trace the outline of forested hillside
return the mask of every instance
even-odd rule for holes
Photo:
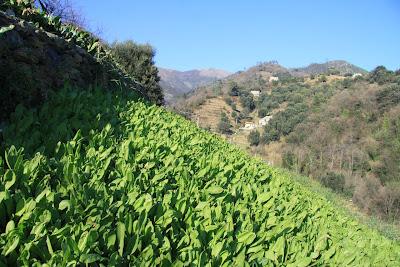
[[[349,198],[362,210],[369,214],[374,214],[390,221],[399,219],[400,213],[400,172],[398,163],[400,159],[399,141],[400,73],[389,71],[383,67],[378,67],[369,74],[353,73],[339,75],[331,70],[325,74],[296,77],[284,72],[280,65],[268,63],[251,68],[247,72],[234,75],[231,78],[200,89],[179,104],[177,110],[195,121],[201,126],[224,134],[230,141],[261,155],[272,164],[290,169],[314,178],[324,185]],[[212,103],[218,100],[227,103],[211,110]],[[203,115],[211,112],[220,119],[212,120]],[[270,81],[270,77],[277,77],[278,80]]]

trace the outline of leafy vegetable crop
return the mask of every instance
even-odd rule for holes
[[[12,122],[4,131],[5,154],[0,159],[0,266],[20,265],[33,266],[44,264],[59,266],[90,264],[95,266],[138,265],[242,266],[247,265],[292,266],[395,266],[400,264],[400,246],[337,212],[328,202],[293,182],[284,174],[247,155],[221,139],[200,129],[186,120],[161,108],[138,101],[127,92],[93,90],[81,91],[67,89],[58,93],[39,110],[29,110],[19,107],[12,116]]]

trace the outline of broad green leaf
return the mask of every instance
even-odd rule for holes
[[[109,249],[113,247],[114,247],[116,240],[116,234],[112,234],[108,236],[107,241],[107,248]]]
[[[8,222],[6,226],[5,231],[6,234],[10,232],[15,229],[15,222],[12,220]]]
[[[14,172],[8,169],[8,171],[7,169],[4,175],[4,179],[5,187],[6,189],[10,189],[15,183],[17,178]]]
[[[281,261],[285,256],[286,245],[286,241],[285,239],[282,235],[281,237],[279,237],[274,246],[274,250],[278,258],[281,257]]]
[[[82,233],[79,239],[78,243],[78,247],[79,251],[84,252],[82,251],[86,251],[86,248],[88,236],[88,232],[86,231]]]
[[[258,194],[257,201],[261,203],[267,202],[270,199],[272,198],[272,194],[270,193],[263,193],[259,195]]]
[[[104,258],[97,254],[92,253],[90,254],[82,254],[79,259],[79,261],[86,264],[90,264],[96,262],[102,261],[102,259]]]
[[[63,210],[65,209],[69,210],[71,205],[71,204],[70,200],[62,200],[59,204],[59,210]]]
[[[211,253],[213,257],[218,257],[220,253],[224,246],[225,241],[222,241],[217,243],[213,246],[212,247],[212,251]]]
[[[121,222],[118,222],[117,225],[117,232],[118,248],[118,252],[121,257],[123,254],[124,249],[125,231],[125,224]]]
[[[249,245],[255,240],[256,236],[254,232],[245,232],[238,235],[238,242],[241,243],[246,244],[244,245]]]
[[[304,257],[306,258],[298,259],[294,262],[296,263],[292,263],[287,266],[290,267],[288,266],[292,267],[305,267],[310,266],[310,265],[312,261],[313,260],[309,257]]]
[[[218,186],[212,186],[208,188],[207,191],[209,194],[213,195],[217,195],[223,192],[225,190],[222,187]]]
[[[14,233],[15,234],[10,234],[7,239],[9,239],[3,248],[3,255],[6,256],[8,255],[16,249],[19,244],[20,240],[20,236],[18,234]]]
[[[51,242],[48,235],[47,237],[46,235],[46,242],[47,248],[48,250],[50,255],[53,255],[54,254],[53,249]]]

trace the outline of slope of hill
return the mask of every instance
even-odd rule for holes
[[[292,75],[297,76],[317,75],[320,74],[332,72],[336,73],[340,75],[360,73],[366,75],[367,71],[361,68],[346,61],[342,60],[335,60],[333,61],[328,61],[325,63],[315,63],[311,64],[306,67],[296,68],[291,69],[290,71]]]
[[[194,124],[143,99],[139,88],[125,85],[125,77],[122,72],[112,88],[73,88],[69,86],[48,91],[44,101],[27,108],[22,100],[8,117],[8,122],[0,134],[0,266],[135,266],[140,265],[163,266],[243,266],[254,265],[307,266],[311,265],[358,266],[396,266],[400,264],[400,245],[344,215],[325,199],[309,191],[292,180],[289,173],[265,165],[261,160],[253,158],[217,136],[198,128]],[[34,18],[48,27],[61,26],[58,21],[35,10],[32,1],[6,1],[7,5],[17,5],[16,11]],[[89,35],[75,28],[70,32],[63,28],[70,42],[78,35],[80,41]],[[82,42],[87,50],[93,52],[93,43],[91,38],[89,43]],[[106,69],[112,61],[100,61]],[[13,99],[9,93],[5,99]]]
[[[160,84],[164,91],[167,102],[173,102],[175,98],[179,96],[189,92],[197,88],[197,87],[205,85],[217,80],[224,78],[232,74],[223,70],[213,69],[196,70],[184,71],[179,71],[161,68],[157,68],[159,69],[159,75],[161,79]]]
[[[242,73],[235,74],[224,80],[199,89],[177,105],[175,109],[190,118],[202,127],[227,135],[229,139],[242,147],[259,155],[272,164],[285,167],[309,176],[349,199],[362,211],[385,220],[397,222],[400,217],[400,185],[398,181],[399,170],[395,162],[399,162],[398,137],[397,133],[400,127],[397,120],[400,101],[398,96],[400,76],[398,72],[391,72],[382,67],[377,68],[369,74],[354,78],[348,75],[320,75],[316,77],[294,77],[283,73],[285,69],[276,64],[261,64]],[[268,74],[280,77],[279,81],[268,82]],[[210,104],[224,101],[223,105]],[[251,139],[251,129],[256,137]],[[400,228],[396,222],[394,228]]]
[[[127,92],[102,90],[75,90],[67,88],[52,97],[42,108],[35,110],[17,109],[4,135],[6,151],[0,162],[0,174],[2,178],[1,199],[0,262],[5,266],[39,264],[60,265],[64,263],[117,265],[146,263],[152,265],[188,264],[239,265],[243,264],[300,266],[317,265],[396,265],[400,263],[400,246],[338,212],[330,203],[293,182],[287,174],[275,170],[180,117],[161,108],[141,102]]]

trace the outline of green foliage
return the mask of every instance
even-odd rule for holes
[[[36,26],[56,35],[73,44],[77,45],[85,50],[94,57],[94,58],[110,75],[110,79],[107,84],[114,84],[118,87],[122,87],[134,90],[138,92],[144,97],[151,98],[151,95],[147,95],[143,88],[143,85],[125,71],[124,69],[114,58],[108,47],[102,43],[99,39],[89,32],[71,24],[63,24],[60,18],[52,16],[37,8],[33,0],[23,0],[19,1],[13,0],[5,0],[0,2],[0,10],[5,11],[9,9],[13,10],[17,17],[30,22]],[[28,98],[35,98],[31,95],[45,95],[50,94],[53,88],[41,88],[41,91],[27,94],[24,90],[30,91],[31,83],[27,81],[22,85],[23,90],[13,88],[6,88],[18,95]],[[28,70],[19,70],[28,76],[32,75]],[[21,75],[17,70],[16,79]],[[12,94],[6,97],[13,98]],[[35,80],[30,78],[25,80]]]
[[[382,90],[378,92],[376,97],[379,108],[383,110],[387,110],[395,106],[400,104],[400,85],[391,85],[386,87]]]
[[[372,82],[379,83],[377,84],[382,85],[385,83],[392,81],[394,77],[394,73],[392,71],[388,71],[384,66],[377,66],[369,75],[369,81]]]
[[[146,90],[146,95],[148,95],[152,101],[159,104],[163,104],[163,95],[162,90],[159,84],[160,79],[158,75],[158,70],[154,63],[155,50],[148,44],[144,45],[139,45],[131,40],[119,43],[116,42],[112,44],[111,49],[115,58],[127,72],[144,86]]]
[[[253,111],[254,110],[256,106],[252,95],[249,92],[243,91],[240,94],[240,98],[239,98],[241,103],[243,107],[249,109],[251,111]]]
[[[318,80],[319,82],[323,82],[323,83],[327,82],[327,77],[325,75],[321,75]]]
[[[273,81],[273,85],[276,86],[280,83],[283,84],[285,84],[295,82],[297,81],[297,78],[292,76],[290,73],[279,73],[275,75],[280,79],[277,81]]]
[[[348,88],[351,86],[352,82],[353,81],[349,78],[345,78],[342,82],[343,87],[347,89]]]
[[[283,153],[282,158],[282,167],[283,167],[290,170],[295,170],[296,168],[296,156],[291,151],[287,151]]]
[[[233,82],[229,84],[229,95],[232,96],[239,96],[239,86],[237,85],[238,84]]]
[[[333,172],[329,172],[319,178],[322,184],[327,187],[330,188],[335,191],[341,193],[343,193],[345,189],[345,179],[344,175],[335,173]]]
[[[350,88],[343,88],[343,81],[337,82],[333,88],[327,87],[327,91],[319,90],[314,91],[313,101],[306,120],[297,125],[294,130],[285,140],[285,148],[282,153],[282,163],[288,168],[316,178],[323,184],[337,192],[348,194],[356,205],[362,210],[388,220],[398,220],[400,213],[399,205],[400,195],[399,173],[400,149],[399,135],[400,123],[398,119],[400,115],[400,88],[396,83],[374,84],[369,84],[364,81],[351,80]]]
[[[333,67],[331,67],[328,69],[328,73],[326,74],[331,75],[340,75],[340,71],[337,69]]]
[[[250,112],[251,111],[247,108],[245,108],[239,113],[238,117],[239,121],[247,119],[248,119],[252,118],[249,116]]]
[[[224,97],[224,99],[225,103],[226,103],[231,106],[233,105],[231,104],[234,104],[231,97],[227,96],[228,97]]]
[[[268,115],[269,113],[269,109],[267,108],[260,108],[262,109],[258,109],[258,117],[261,118],[262,118]]]
[[[197,128],[190,122],[159,107],[139,102],[126,91],[63,90],[39,110],[22,110],[14,114],[11,126],[6,129],[5,139],[7,146],[4,157],[0,157],[0,234],[0,263],[5,266],[46,264],[50,266],[84,265],[103,266],[138,265],[144,264],[165,266],[178,265],[222,266],[255,265],[305,266],[398,265],[400,261],[399,245],[356,223],[340,213],[326,201],[293,182],[289,177],[238,150],[217,137]]]
[[[400,109],[398,108],[383,116],[384,117],[377,129],[375,136],[380,143],[379,153],[377,153],[376,157],[381,159],[382,164],[373,169],[378,176],[379,174],[380,180],[384,183],[388,183],[392,182],[399,183],[396,187],[400,188],[400,175],[399,177],[400,169],[400,165],[398,164],[400,161]],[[395,184],[392,185],[395,187]]]
[[[285,136],[292,132],[295,126],[304,121],[308,110],[308,105],[301,103],[299,103],[289,107],[283,111],[278,112],[269,122],[264,128],[264,131],[262,139],[263,143],[267,144],[273,141],[279,140],[281,136]]]
[[[250,132],[248,136],[248,141],[251,146],[255,146],[259,145],[260,141],[260,135],[259,131],[255,130],[254,130]]]
[[[226,113],[225,112],[221,112],[220,116],[220,120],[217,127],[218,132],[224,134],[231,134],[232,132],[232,128],[231,130],[232,125],[231,125]]]

